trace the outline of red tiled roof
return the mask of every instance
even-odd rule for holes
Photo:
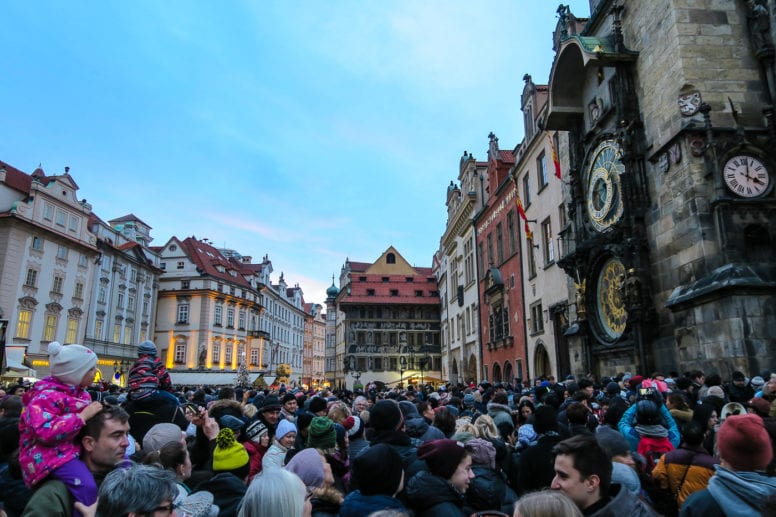
[[[515,163],[515,157],[512,151],[510,150],[499,150],[499,159],[503,162],[513,164]]]
[[[217,249],[210,245],[198,240],[194,237],[189,237],[181,241],[181,244],[191,260],[208,275],[217,278],[249,288],[252,287],[243,274],[253,274],[249,271],[246,271],[242,264],[231,261],[222,255]],[[228,270],[234,270],[238,272],[237,276],[232,276]],[[215,267],[219,265],[223,266],[225,270],[221,272]]]
[[[349,265],[352,272],[363,272],[367,270],[372,265],[371,263],[359,262],[349,261]]]
[[[133,241],[131,241],[116,247],[117,250],[124,251],[130,249],[135,246],[138,246],[139,244]]]
[[[29,194],[32,181],[32,177],[18,169],[4,162],[0,161],[0,167],[5,168],[6,174],[5,184],[10,187],[26,194]]]

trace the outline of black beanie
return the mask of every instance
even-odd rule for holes
[[[355,485],[363,495],[369,496],[374,495],[383,495],[392,496],[398,491],[403,471],[401,456],[389,445],[382,443],[370,447],[354,459],[352,465],[352,478]]]
[[[536,433],[541,434],[551,431],[557,431],[558,427],[557,416],[556,410],[552,406],[544,405],[536,409],[534,413],[534,421],[533,426]]]
[[[380,400],[373,405],[369,412],[369,425],[376,431],[394,431],[400,429],[403,423],[403,416],[398,404],[394,401],[390,400]]]
[[[326,411],[328,404],[327,400],[321,397],[313,397],[309,403],[309,412],[315,414],[321,411]]]

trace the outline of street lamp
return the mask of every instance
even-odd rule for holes
[[[407,369],[407,360],[405,356],[401,356],[399,359],[400,368],[400,387],[403,388],[403,374]]]

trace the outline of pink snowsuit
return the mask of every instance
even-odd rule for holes
[[[35,486],[51,474],[55,470],[80,456],[80,444],[76,444],[75,440],[84,423],[79,414],[91,401],[90,396],[83,388],[62,383],[51,376],[36,383],[23,397],[24,410],[20,420],[19,460],[25,484],[30,487]]]

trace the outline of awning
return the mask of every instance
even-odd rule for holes
[[[7,369],[28,376],[35,377],[35,370],[24,364],[24,356],[28,345],[13,345],[6,345],[5,354],[6,365]]]
[[[193,372],[181,372],[169,371],[172,383],[176,385],[188,385],[197,386],[201,385],[222,386],[236,386],[237,372],[211,372],[207,371]],[[252,384],[257,375],[249,375],[249,383]]]

